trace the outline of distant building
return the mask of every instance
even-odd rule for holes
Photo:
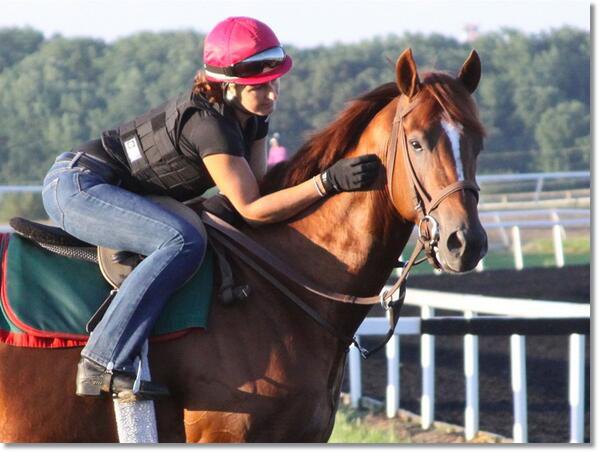
[[[476,40],[480,35],[479,29],[479,25],[470,23],[465,25],[463,29],[464,31],[464,39],[462,39],[466,42],[472,42]]]

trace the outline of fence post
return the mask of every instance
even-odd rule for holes
[[[525,336],[517,335],[510,335],[511,379],[513,394],[514,413],[513,440],[514,443],[527,443],[527,396],[526,373],[526,363]]]
[[[386,413],[388,418],[392,418],[396,416],[399,408],[400,394],[400,373],[399,362],[400,350],[399,335],[394,334],[386,345],[387,368],[388,380],[386,391]]]
[[[560,218],[558,212],[555,210],[554,209],[551,213],[551,218],[554,222],[558,223],[560,222]],[[566,231],[564,227],[560,225],[559,226],[561,232],[561,236],[562,240],[565,240],[566,238]]]
[[[569,340],[569,393],[570,415],[570,443],[582,443],[584,440],[584,410],[585,376],[584,367],[585,359],[585,335],[571,334]]]
[[[350,397],[351,405],[354,409],[358,407],[362,396],[361,373],[360,351],[352,344],[349,351],[349,365],[350,387]],[[359,336],[355,338],[359,343]]]
[[[421,426],[424,430],[430,428],[434,419],[434,384],[435,362],[434,356],[435,342],[434,336],[427,334],[421,334],[421,356],[422,378],[421,416]],[[426,319],[434,316],[434,308],[424,305],[421,309],[421,318]]]
[[[472,440],[476,435],[479,429],[479,373],[478,350],[478,336],[468,334],[464,336],[464,371],[466,382],[466,396],[465,419],[465,436],[466,440]],[[476,317],[476,313],[467,310],[464,314],[464,318],[472,318]]]
[[[543,184],[544,180],[543,176],[539,176],[536,186],[533,200],[535,201],[535,202],[539,200],[540,196],[540,194],[543,188]]]
[[[512,226],[512,241],[514,257],[515,269],[519,270],[523,269],[523,259],[521,241],[520,232],[520,228],[517,226]]]
[[[565,260],[564,259],[564,255],[562,237],[562,228],[558,225],[554,225],[553,228],[554,255],[555,253],[556,267],[564,267]]]
[[[509,247],[509,240],[508,236],[504,227],[503,226],[498,228],[499,230],[500,236],[503,244],[506,248]],[[495,223],[500,224],[501,220],[499,214],[496,214],[492,216],[495,222]]]

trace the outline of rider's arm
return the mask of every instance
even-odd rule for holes
[[[267,141],[266,137],[256,140],[252,143],[250,151],[249,164],[257,180],[260,182],[266,173],[267,169]]]
[[[203,158],[204,164],[221,193],[225,195],[244,219],[252,224],[259,224],[272,223],[286,220],[309,206],[321,197],[314,184],[314,179],[310,179],[298,185],[263,196],[260,195],[257,180],[247,161],[242,157],[225,154],[213,154]],[[317,177],[320,189],[324,190],[321,184]]]
[[[195,114],[183,127],[180,143],[186,150],[199,153],[208,172],[222,194],[226,196],[234,207],[245,220],[254,224],[271,223],[286,220],[312,204],[323,195],[336,193],[340,191],[360,190],[369,186],[377,175],[380,161],[374,156],[364,156],[354,159],[343,159],[335,163],[318,177],[312,178],[300,184],[264,196],[260,195],[257,179],[249,163],[244,157],[244,145],[233,124],[219,117],[201,117]]]

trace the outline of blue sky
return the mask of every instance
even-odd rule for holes
[[[191,29],[207,33],[219,20],[232,15],[249,15],[263,20],[273,28],[283,42],[305,47],[343,42],[348,43],[392,33],[400,35],[407,31],[427,33],[436,32],[462,39],[465,24],[477,24],[481,33],[508,27],[534,33],[566,25],[586,30],[590,29],[590,2],[575,0],[530,0],[526,1],[458,0],[394,0],[156,0],[2,0],[2,10],[0,14],[0,27],[29,25],[43,32],[47,36],[57,33],[67,36],[86,36],[99,38],[109,41],[143,30],[153,31]]]

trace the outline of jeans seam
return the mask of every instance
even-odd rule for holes
[[[64,211],[60,204],[58,200],[58,188],[60,181],[59,177],[56,180],[55,188],[52,190],[55,204],[60,215],[60,225],[64,230]]]

